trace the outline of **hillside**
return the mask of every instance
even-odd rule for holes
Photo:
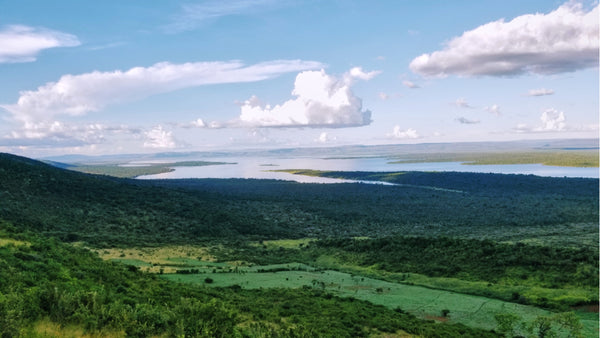
[[[598,179],[547,178],[519,175],[440,173],[403,173],[400,177],[405,186],[385,186],[362,184],[344,184],[328,185],[256,180],[180,180],[140,181],[84,174],[54,167],[35,161],[7,154],[0,154],[0,212],[4,218],[30,230],[71,242],[82,241],[94,246],[145,245],[196,243],[209,239],[261,239],[318,237],[385,236],[395,234],[430,236],[444,235],[505,240],[534,240],[575,244],[586,243],[597,248],[598,192]]]
[[[370,276],[374,285],[386,285],[389,291],[419,285],[439,292],[477,295],[482,305],[492,298],[534,307],[538,314],[550,310],[562,313],[530,318],[527,323],[512,323],[522,333],[539,331],[543,322],[558,328],[569,318],[572,332],[579,332],[579,317],[591,333],[598,321],[583,312],[563,312],[597,303],[598,263],[598,179],[549,178],[519,175],[408,172],[402,173],[308,173],[327,176],[389,181],[399,185],[341,184],[332,185],[252,180],[174,180],[142,181],[79,173],[9,154],[0,154],[0,276],[4,282],[0,287],[0,326],[6,335],[31,335],[49,327],[63,335],[70,324],[76,332],[91,332],[116,336],[178,335],[184,332],[201,332],[205,335],[272,336],[276,335],[361,336],[409,333],[424,336],[494,336],[493,332],[469,328],[459,323],[486,329],[497,327],[492,323],[469,322],[452,306],[431,304],[430,312],[405,313],[386,302],[383,286],[376,287],[359,302],[346,291],[338,290],[345,283],[359,283]],[[217,265],[200,272],[202,257],[172,257],[154,269],[156,274],[139,273],[140,267],[157,265],[146,248],[184,245],[210,255]],[[345,272],[327,285],[314,278],[313,283],[291,283],[289,268],[268,265],[301,262],[312,269]],[[137,248],[138,253],[120,263],[103,261],[81,245],[95,247],[98,253]],[[255,289],[244,285],[279,271],[273,278],[274,286]],[[216,272],[235,275],[240,284],[212,283]],[[272,270],[245,275],[238,272],[237,266],[251,267],[258,264]],[[457,318],[435,317],[438,322],[450,321],[451,325],[441,325],[421,319],[448,314],[450,307]],[[481,312],[481,316],[499,321],[512,313]],[[181,281],[179,273],[185,273],[189,286],[163,280]],[[507,333],[508,327],[496,326]],[[228,271],[216,271],[226,265]]]

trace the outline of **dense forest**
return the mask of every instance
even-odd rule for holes
[[[143,181],[80,173],[9,154],[0,154],[0,322],[1,336],[35,335],[40,326],[55,324],[63,329],[72,324],[81,332],[135,336],[161,335],[174,336],[362,336],[406,333],[429,337],[494,336],[493,332],[420,319],[400,309],[391,309],[351,298],[342,298],[315,287],[249,290],[238,286],[222,288],[179,284],[162,279],[158,274],[141,273],[136,266],[102,260],[87,248],[146,247],[183,244],[207,247],[218,260],[263,264],[301,262],[317,268],[337,269],[401,283],[413,283],[412,274],[432,279],[450,279],[482,287],[463,288],[458,291],[561,311],[598,303],[598,179],[552,178],[523,175],[405,172],[401,173],[331,172],[296,171],[305,174],[391,182],[393,186],[366,184],[306,184],[269,180],[219,180],[215,179]],[[260,244],[269,240],[310,238],[306,243],[293,248],[273,248]],[[540,332],[547,318],[542,318],[530,332]],[[499,314],[498,331],[509,332],[502,324],[504,314]],[[455,291],[438,283],[434,287]]]
[[[431,236],[447,235],[510,240],[511,235],[519,239],[547,237],[560,229],[562,238],[585,235],[587,244],[597,247],[598,195],[598,180],[557,178],[517,175],[448,173],[356,173],[356,177],[374,179],[373,175],[392,177],[401,186],[384,186],[368,184],[347,184],[325,185],[263,180],[174,180],[142,181],[81,174],[10,155],[0,155],[0,197],[3,201],[0,211],[4,218],[41,233],[68,241],[82,241],[95,246],[157,245],[171,243],[198,243],[206,239],[225,238],[258,239],[316,237],[386,236],[396,234]]]

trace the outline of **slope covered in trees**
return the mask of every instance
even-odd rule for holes
[[[4,218],[29,229],[70,241],[83,241],[94,246],[147,245],[193,243],[208,239],[222,238],[255,239],[317,237],[384,236],[395,234],[466,236],[497,239],[528,238],[566,241],[576,238],[597,247],[598,179],[543,178],[534,176],[512,175],[446,173],[357,173],[355,177],[363,179],[376,175],[394,178],[402,186],[384,186],[365,184],[343,184],[329,185],[257,180],[180,180],[140,181],[82,174],[58,168],[8,154],[0,154],[0,212]],[[558,231],[561,235],[552,237]]]

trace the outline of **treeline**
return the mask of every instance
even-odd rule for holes
[[[316,268],[340,269],[351,273],[366,274],[373,278],[387,279],[394,282],[412,283],[411,274],[418,274],[433,278],[454,278],[462,281],[483,283],[470,283],[439,284],[439,288],[564,311],[574,306],[597,304],[598,298],[599,269],[598,250],[594,248],[576,248],[543,246],[520,243],[509,244],[485,240],[438,237],[391,236],[383,238],[336,238],[316,240],[297,248],[268,248],[239,242],[213,248],[212,254],[224,261],[242,260],[262,265],[295,262],[310,264]],[[565,292],[549,293],[542,290],[564,290]]]
[[[36,323],[46,320],[64,327],[68,325],[80,327],[83,333],[138,337],[159,336],[212,337],[246,337],[267,336],[304,337],[308,336],[333,337],[362,337],[378,333],[393,333],[402,331],[425,337],[496,337],[495,333],[459,325],[440,324],[419,319],[400,310],[395,311],[370,303],[349,298],[339,298],[311,288],[291,289],[244,290],[239,287],[221,288],[207,288],[164,281],[154,275],[140,272],[131,266],[103,261],[90,251],[31,234],[22,233],[10,224],[0,221],[0,337],[34,336],[42,333],[36,331]]]
[[[485,281],[493,283],[515,280],[525,285],[529,279],[529,284],[550,288],[584,287],[593,288],[599,286],[598,254],[596,250],[585,248],[560,248],[545,246],[528,245],[523,243],[509,244],[499,243],[488,240],[469,240],[443,237],[433,238],[395,236],[390,238],[370,239],[330,239],[313,242],[315,246],[327,249],[343,261],[366,267],[371,265],[376,269],[392,272],[412,272],[434,277],[456,277],[464,280]]]
[[[407,186],[382,186],[366,184],[307,184],[279,181],[247,180],[179,180],[141,181],[83,174],[53,167],[39,162],[7,154],[0,154],[0,215],[20,226],[67,241],[81,241],[100,247],[110,247],[134,245],[195,244],[201,241],[226,238],[263,239],[312,237],[388,236],[395,234],[409,234],[423,236],[465,236],[503,238],[520,231],[531,237],[539,230],[555,231],[556,227],[574,224],[592,224],[584,229],[597,247],[598,193],[598,180],[586,179],[544,178],[534,176],[448,173],[416,173],[394,174],[355,173],[357,179],[374,179],[370,175],[386,175]],[[581,227],[563,236],[581,235]],[[421,186],[442,188],[447,190],[428,189]]]

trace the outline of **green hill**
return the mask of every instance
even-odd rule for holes
[[[384,186],[365,184],[342,184],[330,185],[261,180],[178,180],[144,181],[85,174],[58,168],[39,162],[8,154],[0,154],[0,213],[2,217],[30,230],[67,241],[82,241],[94,246],[143,246],[165,244],[197,243],[207,239],[264,239],[318,237],[386,236],[395,234],[429,236],[439,235],[506,240],[530,240],[579,245],[585,243],[597,247],[598,179],[550,178],[520,175],[443,173],[418,173],[384,174],[402,180],[403,186]]]

